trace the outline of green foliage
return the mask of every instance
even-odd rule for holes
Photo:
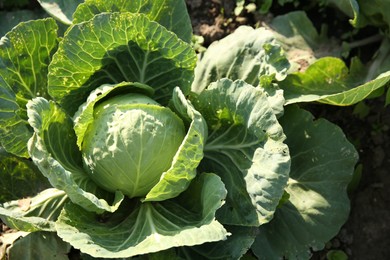
[[[19,158],[11,154],[7,153],[4,149],[0,147],[0,203],[4,203],[4,202],[34,195],[46,188],[49,187],[49,183],[46,180],[41,174],[36,166],[30,161],[26,159]]]
[[[49,19],[21,23],[14,28],[1,39],[0,44],[0,82],[1,86],[0,93],[0,111],[2,114],[0,121],[2,126],[0,129],[0,143],[5,149],[5,150],[18,156],[28,157],[27,148],[26,144],[32,133],[31,128],[27,121],[26,105],[28,100],[38,96],[47,96],[47,68],[51,59],[51,51],[56,47],[57,41],[56,35],[57,31],[57,26],[53,20]]]
[[[348,198],[346,190],[353,174],[352,170],[358,158],[355,149],[345,138],[340,128],[323,119],[313,121],[313,115],[297,107],[289,106],[280,121],[287,136],[286,142],[292,155],[290,178],[285,189],[289,196],[289,200],[276,210],[274,219],[268,224],[260,227],[260,233],[252,247],[254,253],[261,259],[271,259],[278,256],[283,255],[289,259],[294,258],[308,259],[311,255],[309,248],[321,249],[338,231],[343,223],[347,218],[349,213]],[[334,153],[327,153],[330,149]]]
[[[25,6],[28,5],[29,1],[30,0],[1,0],[0,3],[0,9],[7,8],[20,8]]]
[[[7,245],[11,245],[6,251],[8,259],[23,259],[30,260],[43,258],[48,259],[52,259],[65,260],[69,259],[67,254],[69,253],[71,248],[70,245],[62,241],[55,233],[43,232],[36,232],[24,234],[17,234],[20,232],[12,234],[6,234],[4,238],[10,237],[16,234],[17,240]],[[7,243],[8,238],[5,242]]]
[[[338,57],[340,49],[323,52],[323,46],[335,47],[322,33],[318,33],[306,13],[299,11],[274,18],[267,28],[240,27],[235,32],[211,46],[199,58],[191,44],[191,25],[184,0],[132,1],[110,1],[92,0],[70,1],[38,1],[48,13],[67,27],[64,35],[59,36],[57,23],[52,17],[19,23],[0,42],[0,141],[2,147],[0,161],[5,187],[25,182],[35,187],[21,193],[14,191],[7,194],[0,189],[0,217],[8,226],[26,232],[20,242],[10,242],[16,256],[19,245],[33,244],[45,256],[69,252],[70,245],[79,250],[86,258],[193,259],[266,259],[292,258],[309,259],[312,250],[321,249],[337,232],[348,217],[349,207],[347,188],[353,176],[358,154],[339,127],[323,119],[314,120],[311,114],[296,105],[303,102],[320,102],[338,106],[352,105],[369,97],[386,86],[390,78],[385,57],[367,67],[357,59],[353,59],[349,67]],[[273,5],[300,4],[296,1],[255,1],[260,11],[266,13]],[[354,23],[356,27],[363,19],[354,1],[350,1]],[[35,178],[37,172],[51,183],[43,188]],[[383,41],[380,54],[387,58],[387,43]],[[244,7],[245,1],[238,1],[239,7]],[[19,196],[30,196],[24,200],[18,200]]]
[[[284,90],[287,104],[302,102],[317,101],[329,104],[343,106],[355,104],[365,99],[377,90],[383,88],[390,81],[390,72],[383,73],[373,80],[367,82],[357,78],[364,76],[364,72],[354,71],[353,66],[349,72],[344,62],[340,59],[332,57],[327,57],[318,60],[309,67],[304,73],[298,72],[288,75],[285,81],[281,82],[280,87]]]

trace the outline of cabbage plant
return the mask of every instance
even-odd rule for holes
[[[347,218],[349,206],[346,190],[357,159],[356,151],[338,127],[324,119],[314,120],[310,113],[296,106],[286,104],[283,92],[277,85],[290,73],[290,65],[277,34],[264,28],[241,27],[232,35],[214,44],[199,59],[191,43],[191,24],[183,1],[109,1],[87,0],[74,11],[71,24],[62,35],[55,20],[47,18],[20,23],[2,38],[0,44],[0,142],[5,152],[17,161],[34,163],[28,170],[46,177],[50,184],[21,200],[1,201],[0,217],[9,227],[23,231],[23,238],[55,244],[59,251],[39,251],[42,256],[69,252],[71,247],[79,250],[84,257],[109,258],[206,259],[239,259],[248,252],[260,259],[286,258],[309,258],[311,250],[321,249],[338,231]],[[15,257],[29,249],[18,250],[16,241],[7,254]]]

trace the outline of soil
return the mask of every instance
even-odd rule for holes
[[[327,253],[332,250],[341,250],[346,253],[349,259],[360,260],[381,260],[390,259],[390,158],[387,154],[390,149],[390,106],[386,107],[383,96],[363,102],[367,113],[363,115],[355,112],[356,107],[335,107],[323,105],[310,105],[306,107],[317,117],[325,118],[341,127],[350,141],[356,145],[360,158],[358,169],[362,169],[359,176],[359,170],[357,170],[355,184],[351,184],[350,190],[351,208],[349,219],[341,229],[338,235],[327,244],[325,249],[314,254],[312,259],[327,259]],[[262,15],[244,12],[238,16],[234,16],[235,0],[186,0],[193,25],[194,34],[204,36],[204,47],[228,35],[241,25],[248,25],[255,26],[267,21],[275,14]],[[323,10],[321,15],[306,10],[314,25],[329,24],[334,37],[339,37],[343,32],[339,24],[334,23],[335,17],[344,15],[333,10]],[[275,10],[281,14],[296,10],[292,4],[281,10]],[[368,31],[364,29],[360,32],[364,35]]]

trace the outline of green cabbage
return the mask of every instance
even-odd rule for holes
[[[335,72],[334,57],[315,63],[302,74],[292,72],[286,43],[296,43],[295,39],[264,28],[241,27],[227,37],[211,45],[199,59],[190,41],[192,29],[184,0],[145,0],[141,1],[111,0],[87,0],[74,11],[60,13],[57,19],[63,22],[62,14],[73,13],[70,27],[62,33],[54,19],[50,18],[21,23],[0,39],[0,156],[0,165],[5,166],[0,180],[10,180],[10,187],[21,187],[33,197],[0,204],[0,218],[9,227],[27,232],[38,232],[54,242],[50,249],[65,244],[64,251],[55,255],[67,257],[70,245],[85,257],[128,259],[132,257],[144,259],[239,259],[248,256],[260,259],[308,259],[312,251],[322,248],[337,232],[348,217],[349,203],[346,188],[352,176],[357,157],[356,151],[338,127],[323,119],[316,120],[305,110],[287,104],[306,101],[318,101],[342,105],[360,100],[365,96],[344,87],[343,73],[328,72],[328,62]],[[15,182],[25,168],[30,166],[34,173],[39,170],[52,186],[35,196],[25,184],[33,179]],[[368,92],[388,82],[390,75],[362,85]],[[305,20],[301,12],[285,18],[288,28]],[[43,259],[53,259],[35,245],[29,247]],[[329,77],[338,79],[329,87]],[[301,29],[293,33],[301,39]],[[13,169],[10,176],[4,169]],[[24,156],[20,164],[14,163]]]
[[[158,182],[163,172],[169,169],[174,156],[185,136],[185,129],[182,120],[168,108],[161,106],[152,99],[140,94],[128,94],[112,98],[100,104],[96,107],[94,115],[95,119],[88,129],[82,144],[82,152],[85,169],[99,186],[109,191],[119,190],[129,197],[137,197],[146,195],[151,188]]]

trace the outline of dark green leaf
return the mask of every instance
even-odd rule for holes
[[[9,152],[21,157],[29,157],[26,145],[28,140],[32,134],[31,128],[28,126],[26,110],[25,106],[28,100],[34,97],[47,95],[47,67],[51,58],[50,54],[57,44],[57,35],[56,37],[57,25],[53,19],[45,19],[21,23],[0,40],[0,128],[0,141],[3,147]]]
[[[29,10],[18,10],[10,12],[0,11],[0,25],[1,23],[0,31],[0,37],[4,36],[4,35],[21,22],[23,22],[36,19],[43,18],[46,16],[44,11],[34,10],[35,11]]]
[[[296,107],[288,107],[280,121],[287,136],[286,142],[290,149],[292,159],[290,176],[286,190],[289,195],[289,201],[284,203],[276,212],[272,221],[267,224],[260,226],[258,235],[252,249],[259,259],[277,259],[285,257],[289,259],[309,259],[312,250],[318,250],[323,248],[326,242],[336,235],[348,217],[350,207],[347,192],[347,186],[351,180],[358,157],[355,148],[348,141],[340,128],[324,119],[313,121],[313,116],[309,113]]]
[[[373,0],[369,2],[362,0],[350,0],[352,5],[355,1],[355,6],[358,5],[358,8],[355,7],[355,19],[354,26],[359,28],[364,27],[368,25],[373,25],[373,26],[381,28],[388,33],[390,28],[390,16],[387,11],[390,7],[390,2],[388,1],[377,0]],[[356,19],[357,16],[357,21]]]
[[[73,23],[78,23],[92,19],[94,15],[105,12],[122,12],[141,13],[146,15],[151,20],[157,22],[176,34],[181,39],[189,43],[191,42],[192,31],[191,22],[187,11],[186,2],[183,0],[139,0],[135,1],[121,0],[87,0],[86,2],[78,7],[74,15],[74,19]]]
[[[301,11],[294,11],[286,14],[275,17],[270,24],[273,30],[287,38],[291,38],[300,37],[305,41],[302,42],[306,43],[309,48],[313,49],[317,49],[321,43],[321,39],[316,29],[313,25],[311,21],[307,16],[305,12]],[[294,47],[299,47],[298,45]]]
[[[179,248],[179,254],[183,259],[190,260],[198,260],[219,259],[223,260],[230,259],[240,259],[246,253],[253,243],[257,234],[256,228],[252,227],[230,226],[226,226],[227,229],[232,235],[227,238],[227,240],[223,241],[216,242],[210,243],[206,243],[198,246],[188,247]]]
[[[29,160],[12,155],[5,152],[1,146],[0,148],[0,203],[25,197],[33,196],[46,188],[50,187],[50,185],[45,177],[41,174],[36,166]]]
[[[55,233],[43,232],[33,232],[15,241],[12,246],[8,248],[7,253],[9,260],[16,260],[20,259],[27,260],[46,259],[67,260],[69,259],[68,254],[71,250],[71,246],[60,239]]]

